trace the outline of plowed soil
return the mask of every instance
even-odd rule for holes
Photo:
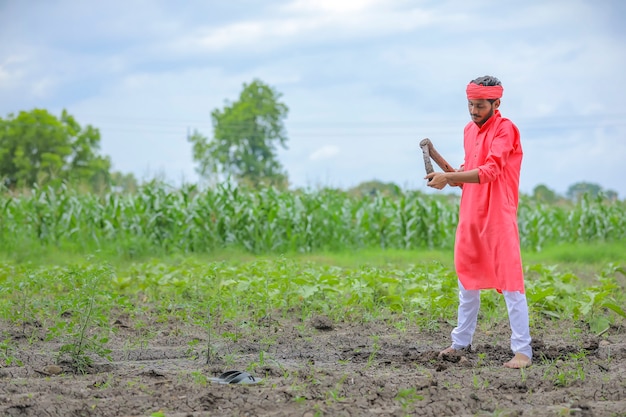
[[[550,320],[533,325],[534,364],[525,370],[511,370],[501,365],[512,356],[508,346],[509,328],[505,317],[498,323],[482,323],[471,351],[443,359],[436,354],[449,344],[450,323],[433,323],[430,330],[419,329],[401,317],[360,323],[331,321],[324,316],[302,321],[285,314],[258,323],[225,323],[214,329],[184,325],[179,322],[149,322],[139,326],[134,319],[122,316],[112,318],[113,335],[107,346],[113,349],[109,360],[94,356],[94,364],[83,373],[77,372],[71,363],[57,360],[59,345],[43,340],[44,329],[33,326],[17,329],[3,326],[10,343],[20,348],[12,351],[12,364],[3,363],[0,369],[0,416],[165,416],[169,417],[214,416],[571,416],[626,416],[626,329],[616,325],[600,336],[591,334],[584,324]],[[256,384],[219,384],[209,380],[227,370],[246,370],[258,379]]]

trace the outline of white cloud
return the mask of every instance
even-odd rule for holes
[[[333,158],[338,155],[339,155],[340,151],[339,147],[332,145],[325,145],[310,154],[309,159],[313,161]]]
[[[24,74],[23,65],[26,59],[24,56],[18,55],[10,55],[0,62],[0,91],[3,89],[10,89],[15,88],[15,86],[19,84]]]
[[[278,8],[281,16],[275,17],[262,16],[257,18],[227,23],[220,26],[210,25],[192,28],[191,32],[173,40],[169,44],[168,49],[173,52],[195,54],[205,51],[226,52],[233,48],[242,48],[247,51],[269,50],[289,45],[308,44],[331,41],[345,41],[352,39],[370,38],[400,33],[427,26],[438,20],[448,20],[443,16],[436,17],[431,11],[420,8],[398,8],[396,3],[377,0],[303,1],[298,0]]]
[[[344,0],[340,1],[334,0],[294,0],[284,5],[281,9],[285,11],[303,13],[307,14],[317,12],[327,14],[347,14],[364,11],[380,5],[388,4],[394,2],[379,0]]]
[[[264,51],[283,44],[291,43],[303,32],[315,28],[316,22],[306,22],[290,19],[252,20],[232,23],[217,27],[212,26],[193,29],[189,34],[183,34],[164,45],[168,53],[178,55],[197,55],[209,52],[227,52],[247,50]]]

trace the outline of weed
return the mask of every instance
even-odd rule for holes
[[[400,403],[402,408],[406,411],[414,402],[418,401],[422,401],[425,396],[418,394],[415,388],[406,388],[404,389],[400,389],[394,398],[396,400]]]
[[[17,349],[13,346],[11,338],[6,338],[0,342],[0,358],[6,366],[13,366],[11,365],[23,366],[23,362],[21,360],[14,356],[14,351]]]
[[[343,375],[337,383],[336,383],[334,388],[328,391],[326,396],[327,400],[327,403],[334,402],[340,402],[346,399],[341,393],[343,389],[343,385],[347,378],[347,375]]]
[[[202,372],[198,371],[192,371],[190,375],[192,376],[193,382],[197,384],[202,386],[206,386],[208,383],[208,378]]]
[[[198,359],[199,356],[196,350],[196,348],[200,342],[200,340],[196,338],[194,338],[187,343],[188,347],[185,353],[186,356],[192,359]]]
[[[373,341],[372,346],[372,350],[369,356],[367,361],[366,368],[367,368],[371,367],[380,349],[380,346],[379,341],[380,337],[376,335],[371,337]]]
[[[585,381],[585,374],[583,366],[579,362],[572,370],[568,364],[559,361],[558,365],[554,362],[547,367],[543,374],[543,378],[552,381],[554,386],[563,387],[567,387],[571,385],[576,381]]]
[[[235,363],[235,355],[231,353],[224,355],[222,359],[223,359],[225,364],[230,367]]]
[[[474,388],[483,390],[489,387],[489,381],[485,379],[480,378],[476,373],[473,373],[473,377],[472,379]]]
[[[486,353],[482,352],[477,354],[478,358],[477,362],[476,363],[476,367],[480,367],[484,365],[486,358]]]
[[[526,369],[523,366],[520,370],[521,382],[525,384],[527,380],[528,377]]]
[[[85,373],[93,364],[93,360],[90,355],[94,354],[110,360],[110,350],[105,346],[108,342],[108,337],[100,334],[101,329],[108,329],[108,317],[103,307],[98,304],[99,288],[104,277],[111,277],[109,268],[101,266],[96,268],[89,268],[83,271],[79,270],[71,271],[61,278],[67,280],[66,284],[78,287],[73,296],[68,298],[70,314],[63,315],[69,318],[68,322],[61,318],[49,331],[49,337],[59,337],[68,341],[60,347],[57,357],[58,362],[65,361],[79,373]]]
[[[114,378],[112,374],[107,374],[107,376],[105,380],[98,381],[94,382],[93,387],[96,388],[102,389],[106,389],[111,387],[114,381]]]

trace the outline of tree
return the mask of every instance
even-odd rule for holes
[[[100,138],[99,131],[91,126],[82,128],[67,111],[63,110],[59,119],[43,109],[35,109],[28,112],[23,110],[15,117],[12,113],[5,119],[0,118],[0,174],[6,186],[13,189],[19,187],[31,187],[35,184],[43,185],[58,181],[66,181],[72,183],[86,183],[93,188],[99,188],[108,185],[111,163],[108,157],[99,156]]]
[[[110,185],[113,190],[123,193],[132,193],[136,191],[139,187],[138,181],[135,176],[131,173],[124,173],[117,171],[110,173]]]
[[[574,201],[578,201],[584,194],[589,194],[589,196],[594,198],[597,197],[602,190],[602,187],[598,184],[582,182],[577,182],[579,183],[572,184],[568,189],[566,193],[566,197]]]
[[[212,113],[212,122],[214,129],[214,137],[212,141],[196,132],[188,138],[193,145],[193,159],[199,166],[196,171],[205,178],[222,175],[232,177],[239,183],[253,186],[272,185],[283,187],[287,186],[287,175],[277,157],[277,145],[286,148],[287,137],[283,121],[288,112],[288,107],[279,101],[282,95],[258,79],[249,84],[244,83],[239,99],[233,103],[227,103],[223,109],[215,109]]]
[[[535,187],[533,191],[533,197],[536,201],[550,204],[554,203],[558,200],[558,196],[555,191],[549,189],[546,185],[540,184]]]
[[[618,195],[617,191],[608,189],[610,190],[604,190],[603,192],[606,198],[611,201],[617,201],[618,199]]]
[[[187,139],[192,145],[192,158],[198,165],[195,170],[201,178],[208,180],[215,180],[218,174],[218,166],[217,161],[211,154],[211,144],[206,136],[203,135],[196,130],[194,130],[193,134],[189,135]]]

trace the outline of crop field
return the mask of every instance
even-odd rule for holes
[[[313,192],[246,191],[225,186],[208,192],[191,187],[175,190],[152,184],[133,194],[91,195],[63,188],[36,189],[24,195],[0,195],[0,415],[6,416],[377,416],[626,416],[626,203],[586,198],[575,204],[544,205],[528,200],[521,201],[519,220],[535,357],[531,367],[519,371],[501,366],[510,357],[508,320],[503,298],[496,291],[483,291],[479,324],[471,350],[443,359],[436,354],[449,345],[457,307],[457,283],[451,258],[458,205],[455,197],[435,197],[400,191],[395,196],[355,197],[333,189]],[[249,384],[223,384],[213,379],[231,369],[250,373]]]

